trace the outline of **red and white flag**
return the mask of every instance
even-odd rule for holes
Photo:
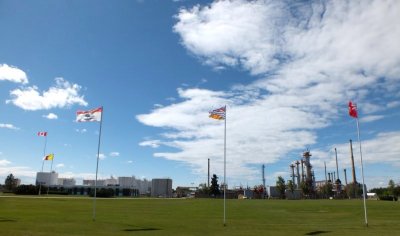
[[[102,107],[87,111],[77,111],[76,115],[76,121],[79,122],[86,122],[101,121],[101,116],[103,109]]]
[[[349,115],[354,118],[358,118],[357,105],[355,104],[350,101],[349,102],[348,107],[349,111]]]
[[[47,136],[47,132],[38,132],[38,136]]]

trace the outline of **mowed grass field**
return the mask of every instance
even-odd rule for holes
[[[0,197],[0,235],[8,235],[12,236],[23,235],[157,235],[319,235],[332,235],[400,235],[400,203],[384,201],[367,201],[369,227],[364,226],[363,200],[233,200],[227,200],[227,225],[223,227],[223,200],[219,199],[123,199],[119,198],[111,199],[97,199],[96,220],[93,222],[93,198],[47,198],[43,196],[39,198],[29,197]]]

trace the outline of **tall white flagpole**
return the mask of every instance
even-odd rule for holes
[[[104,113],[103,107],[101,107],[101,111],[100,126],[99,131],[98,148],[97,159],[96,170],[95,185],[94,194],[93,211],[93,221],[95,221],[96,217],[96,200],[97,184],[98,168],[99,160],[101,137],[102,125],[103,115],[103,111]]]
[[[363,201],[364,205],[365,221],[366,226],[368,227],[367,211],[366,204],[366,197],[365,188],[364,173],[363,166],[362,151],[360,137],[359,124],[359,120],[357,115],[356,121],[357,125],[357,130],[358,138],[360,153],[361,168],[362,174],[362,181],[363,187],[362,185],[363,193]]]
[[[224,226],[226,226],[226,190],[227,186],[226,181],[226,121],[227,117],[226,104],[225,107],[225,117],[224,122],[225,120],[224,129]]]
[[[44,159],[46,155],[47,138],[47,131],[45,137],[44,135],[45,139],[44,146],[43,154],[42,167],[41,171],[43,174],[44,162],[45,160]],[[42,183],[40,180],[39,185],[39,191],[38,195],[41,195],[41,191]]]
[[[47,189],[47,196],[49,194],[49,190],[51,178],[52,168],[54,158],[54,154],[53,152],[53,157],[51,163],[51,167],[49,176],[49,180],[48,185],[49,185]]]

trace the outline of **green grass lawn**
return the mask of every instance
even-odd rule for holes
[[[303,200],[299,201],[281,200],[227,200],[227,225],[223,227],[223,200],[215,199],[97,199],[97,209],[96,220],[92,221],[93,211],[93,200],[89,198],[32,198],[0,197],[0,235],[115,235],[275,235],[373,235],[400,235],[400,202],[367,201],[369,227],[364,226],[363,200]]]

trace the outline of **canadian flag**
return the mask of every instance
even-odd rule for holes
[[[47,132],[38,132],[38,136],[47,136]]]
[[[354,118],[358,118],[357,106],[354,102],[353,104],[352,101],[349,101],[348,107],[349,109],[349,115]]]

